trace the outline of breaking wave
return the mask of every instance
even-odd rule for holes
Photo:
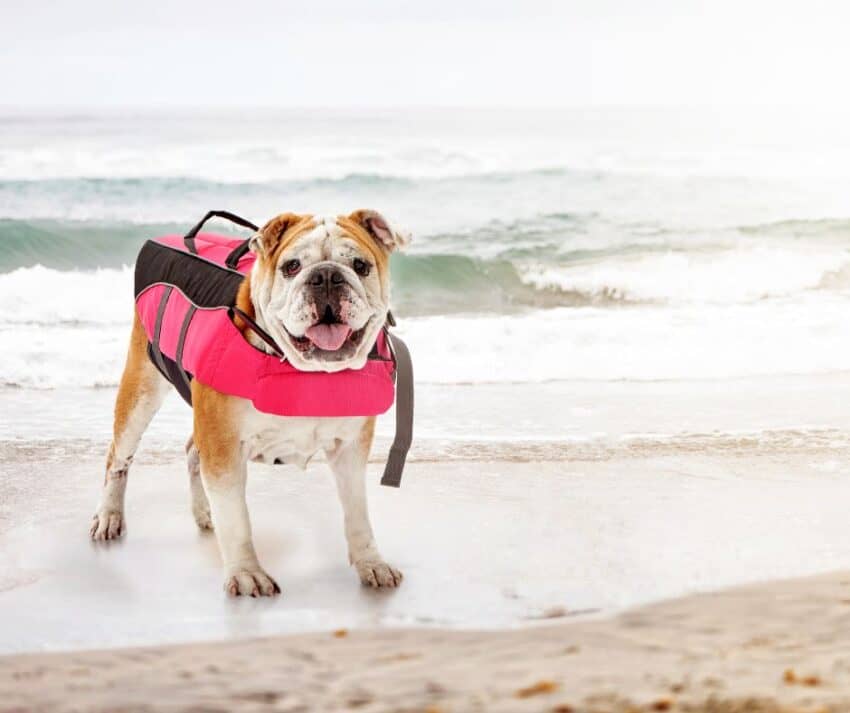
[[[520,383],[565,380],[605,381],[616,380],[641,381],[724,378],[787,374],[812,374],[846,371],[850,337],[845,322],[850,300],[828,293],[816,293],[794,301],[768,300],[745,304],[686,305],[664,309],[645,304],[622,310],[596,307],[563,307],[512,314],[449,314],[399,318],[398,330],[414,353],[416,380],[421,383]],[[124,292],[115,291],[123,277],[116,271],[105,271],[92,279],[87,296],[68,297],[66,306],[59,297],[46,297],[39,316],[54,322],[0,322],[0,385],[38,388],[114,386],[118,382],[126,351],[132,308],[127,274]]]

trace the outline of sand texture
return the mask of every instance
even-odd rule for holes
[[[0,657],[0,711],[344,711],[589,711],[850,711],[850,574],[833,574],[703,594],[635,609],[610,619],[492,632],[421,630],[330,631],[322,633],[229,642],[73,653],[24,655]]]

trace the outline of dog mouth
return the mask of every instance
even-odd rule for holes
[[[356,344],[362,336],[365,327],[355,331],[350,326],[339,319],[328,304],[319,321],[306,329],[304,336],[297,337],[287,332],[294,346],[300,351],[305,352],[313,349],[325,352],[338,352],[348,344]]]

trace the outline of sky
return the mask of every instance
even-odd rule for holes
[[[0,0],[0,21],[6,29],[0,52],[0,103],[6,107],[167,107],[266,106],[272,107],[535,106],[819,105],[849,107],[844,75],[850,64],[850,44],[844,39],[850,18],[850,4],[839,0],[796,2],[752,0],[573,0],[553,1],[407,0],[242,0],[228,3],[205,0],[118,2],[112,0]]]

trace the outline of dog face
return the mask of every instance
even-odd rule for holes
[[[362,368],[385,320],[389,306],[389,254],[407,242],[407,237],[391,227],[384,217],[374,211],[360,210],[349,215],[332,218],[283,214],[269,221],[251,240],[250,246],[258,256],[251,274],[251,294],[255,310],[265,328],[280,346],[291,364],[301,370],[330,372],[350,368]]]

